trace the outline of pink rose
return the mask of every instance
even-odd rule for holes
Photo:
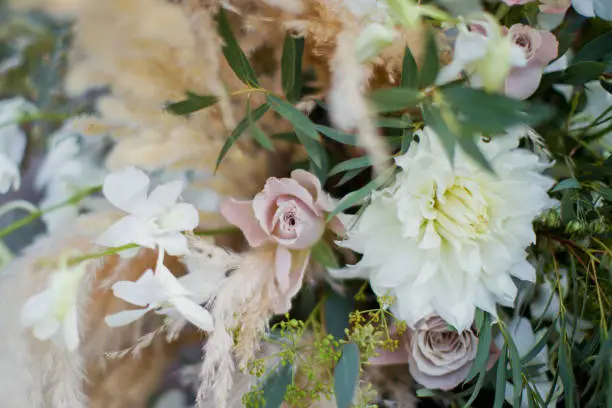
[[[503,2],[509,6],[522,5],[536,1],[538,0],[502,0]]]
[[[558,56],[558,41],[552,33],[541,30],[537,30],[525,25],[520,24],[516,24],[510,27],[508,34],[512,37],[513,42],[524,50],[527,61],[527,65],[523,67],[514,67],[506,80],[505,89],[505,93],[510,96],[520,99],[526,99],[535,92],[539,85],[544,70],[549,63]]]
[[[451,390],[464,381],[472,366],[475,359],[478,345],[478,337],[473,329],[469,329],[461,333],[451,329],[445,321],[438,316],[432,316],[417,323],[414,330],[408,329],[400,340],[400,347],[393,352],[381,351],[379,356],[369,361],[373,364],[385,365],[390,364],[403,364],[408,363],[410,372],[415,381],[428,388],[436,389]],[[487,369],[491,368],[499,356],[499,351],[493,342],[491,342],[490,353],[487,363]]]
[[[296,294],[300,289],[304,272],[308,262],[311,248],[321,239],[326,228],[326,213],[334,209],[334,204],[331,198],[324,192],[318,179],[313,175],[303,170],[294,170],[289,178],[269,178],[262,191],[249,201],[241,201],[230,198],[224,200],[221,204],[220,213],[231,223],[241,229],[251,247],[258,247],[268,244],[276,245],[275,264],[276,279],[279,289],[284,296],[290,298]],[[336,217],[329,222],[330,228],[341,235],[344,231],[341,223]]]

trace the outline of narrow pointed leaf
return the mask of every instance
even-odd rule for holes
[[[422,92],[416,89],[406,88],[391,88],[387,89],[383,89],[372,92],[369,96],[370,101],[374,104],[376,111],[380,113],[400,111],[411,107],[415,107],[422,100],[423,96]]]
[[[419,71],[418,84],[418,88],[422,89],[434,83],[440,68],[440,63],[435,34],[434,30],[429,30],[427,36],[426,50],[424,54],[424,59],[422,67]]]
[[[418,85],[418,70],[416,62],[412,53],[409,47],[406,46],[403,61],[402,68],[401,87],[406,88],[410,88],[415,89]]]
[[[215,173],[223,159],[231,147],[236,141],[244,132],[249,126],[249,119],[245,116],[238,124],[234,130],[228,138],[224,144],[220,152],[215,168]],[[267,104],[262,104],[251,113],[251,119],[254,123],[258,120],[269,110],[270,106]]]
[[[241,81],[246,84],[253,87],[258,87],[259,84],[254,71],[244,53],[241,49],[231,29],[226,12],[223,8],[220,8],[219,13],[217,17],[218,31],[224,42],[224,45],[222,51],[227,61],[234,72]]]
[[[285,39],[281,61],[281,68],[282,84],[283,90],[288,101],[295,103],[300,100],[302,88],[302,60],[304,45],[304,39],[297,39],[288,34]]]
[[[247,112],[246,117],[249,124],[249,128],[251,135],[264,149],[272,151],[274,150],[274,146],[272,141],[257,125],[253,119],[252,114],[250,107],[250,98],[247,102]]]
[[[353,146],[357,146],[358,144],[355,135],[344,132],[340,130],[325,126],[321,125],[316,125],[316,129],[322,134],[326,137],[340,143]]]
[[[506,371],[508,349],[505,344],[502,348],[500,356],[497,365],[495,388],[495,396],[493,408],[503,408],[504,400],[505,399],[506,377],[507,369]]]
[[[338,164],[331,169],[328,176],[332,176],[348,170],[358,169],[366,167],[370,167],[372,165],[369,156],[363,156],[347,160]]]
[[[165,107],[167,111],[176,115],[186,115],[198,111],[215,104],[220,100],[217,96],[207,95],[199,95],[191,92],[187,92],[187,97],[185,100],[169,104]]]
[[[357,345],[353,343],[348,343],[343,345],[342,353],[334,372],[334,389],[338,408],[347,408],[351,407],[355,393],[358,384],[360,364],[359,349]]]

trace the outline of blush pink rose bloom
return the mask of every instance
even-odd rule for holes
[[[276,245],[275,254],[275,274],[278,287],[284,298],[291,299],[300,289],[304,272],[309,261],[310,249],[321,239],[326,228],[326,215],[336,207],[333,200],[324,192],[318,179],[310,173],[303,170],[296,170],[291,173],[291,178],[268,178],[262,191],[255,196],[253,200],[242,201],[229,198],[222,201],[220,208],[221,214],[232,224],[240,228],[251,247],[259,247],[265,245]],[[338,234],[344,234],[344,228],[338,218],[334,217],[327,226]],[[283,313],[287,302],[279,302],[277,313]]]
[[[522,5],[537,1],[538,0],[502,0],[503,2],[509,6]]]
[[[426,387],[433,389],[452,390],[465,380],[475,360],[478,346],[478,338],[473,328],[460,333],[449,328],[448,324],[439,316],[430,316],[417,323],[414,329],[408,329],[399,340],[401,345],[393,352],[381,350],[378,356],[370,360],[371,364],[379,365],[402,364],[408,363],[410,372],[414,380]],[[491,341],[490,354],[487,363],[487,370],[493,366],[499,356],[499,349]]]
[[[525,25],[520,24],[516,24],[509,28],[508,35],[512,36],[512,41],[523,49],[525,53],[527,61],[527,65],[523,67],[514,67],[506,80],[505,87],[505,93],[510,96],[520,99],[525,99],[532,95],[538,88],[544,70],[549,63],[557,57],[558,53],[558,42],[555,36],[550,32],[541,30],[537,30]]]

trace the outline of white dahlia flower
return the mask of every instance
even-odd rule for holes
[[[511,277],[535,281],[535,269],[526,259],[525,249],[536,240],[531,221],[543,210],[555,203],[546,193],[555,181],[540,173],[549,165],[527,150],[518,148],[518,141],[525,131],[514,130],[506,135],[494,138],[489,142],[479,141],[479,146],[494,168],[495,175],[484,169],[461,151],[456,152],[452,166],[438,136],[427,127],[419,134],[420,142],[412,144],[408,152],[395,160],[401,170],[392,186],[373,193],[370,204],[348,232],[348,238],[340,244],[364,255],[359,263],[342,270],[332,271],[333,276],[344,278],[359,277],[370,279],[373,290],[380,296],[389,295],[397,297],[392,308],[397,317],[412,326],[427,315],[437,314],[460,331],[471,327],[476,306],[495,315],[496,303],[511,307],[518,291]]]

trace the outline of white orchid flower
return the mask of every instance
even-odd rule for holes
[[[195,297],[163,264],[158,266],[156,271],[149,269],[135,282],[129,281],[118,281],[111,287],[115,296],[127,302],[144,308],[119,312],[106,317],[105,322],[112,328],[129,324],[144,316],[147,312],[155,310],[159,314],[174,317],[178,314],[199,328],[204,331],[213,331],[213,319],[209,312],[195,301]]]
[[[86,262],[69,268],[64,260],[58,270],[51,274],[46,289],[28,299],[21,310],[21,322],[24,327],[31,328],[35,337],[40,340],[46,340],[50,339],[57,345],[72,351],[78,349],[79,341],[77,300],[80,286],[86,271]]]
[[[95,242],[100,245],[110,247],[117,247],[133,243],[146,248],[159,248],[161,254],[165,250],[168,254],[177,256],[189,254],[187,239],[181,232],[194,230],[199,222],[199,213],[193,205],[187,203],[177,202],[184,186],[182,181],[175,181],[160,185],[148,194],[150,179],[145,173],[133,167],[111,173],[105,179],[103,186],[103,194],[111,204],[129,214],[118,221],[103,233]]]
[[[19,166],[23,158],[26,146],[26,136],[17,122],[22,115],[36,113],[36,108],[34,105],[22,98],[13,98],[6,100],[0,101],[0,193],[7,193],[11,188],[15,190],[19,189],[21,181],[19,169]]]
[[[490,91],[498,91],[502,89],[506,79],[513,67],[524,67],[527,63],[525,52],[520,47],[513,43],[511,37],[505,34],[497,22],[491,18],[480,21],[473,21],[468,26],[463,24],[458,27],[459,31],[455,44],[452,62],[440,70],[436,83],[440,85],[453,81],[463,72],[469,76],[474,87],[482,87]]]

